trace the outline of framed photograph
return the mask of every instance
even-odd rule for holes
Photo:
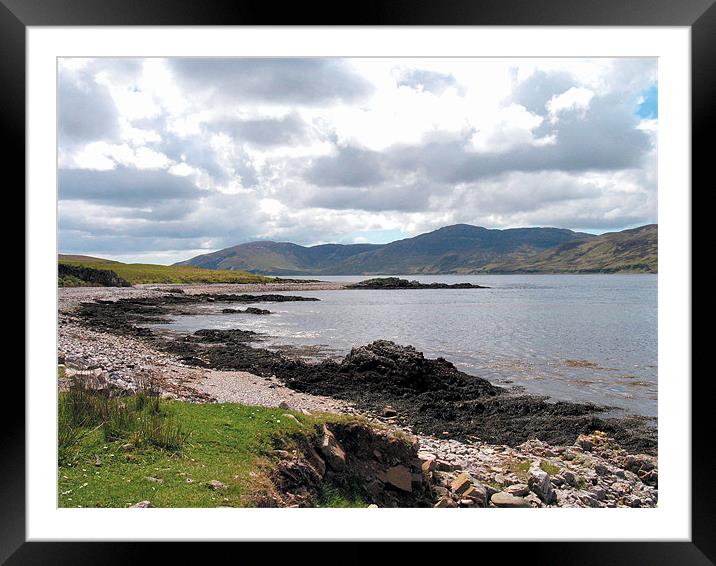
[[[714,563],[714,497],[707,488],[713,466],[704,383],[692,379],[691,311],[692,179],[706,161],[705,135],[714,89],[716,9],[710,1],[611,3],[379,3],[348,20],[329,9],[289,7],[281,13],[256,3],[151,2],[141,8],[118,2],[0,0],[4,123],[11,140],[5,159],[26,189],[26,380],[6,385],[24,401],[25,415],[5,428],[0,557],[9,564],[137,560],[147,549],[134,542],[338,542],[350,544],[353,561],[373,560],[375,542],[521,542],[508,552],[542,563]],[[296,546],[274,546],[277,558],[295,556]],[[445,552],[420,547],[421,558]]]

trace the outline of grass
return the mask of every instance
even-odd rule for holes
[[[551,476],[557,475],[560,472],[561,468],[545,460],[541,460],[540,464],[540,468],[545,472]]]
[[[522,483],[527,483],[528,477],[528,473],[532,462],[528,459],[524,460],[512,459],[507,462],[505,466],[506,470],[516,475]]]
[[[58,471],[58,503],[60,507],[126,507],[147,499],[156,507],[214,507],[219,506],[248,507],[260,505],[272,492],[270,453],[280,442],[283,448],[299,446],[299,438],[315,435],[323,424],[347,418],[334,415],[304,415],[286,410],[237,404],[198,404],[163,400],[157,405],[150,394],[128,397],[107,401],[118,413],[103,413],[102,401],[97,401],[99,408],[86,404],[77,408],[66,402],[66,392],[60,396],[60,455]],[[316,505],[336,507],[363,506],[363,502],[352,493],[327,488],[318,495]],[[223,483],[225,488],[212,490],[209,485],[214,479]],[[293,414],[300,422],[281,416],[287,413]],[[73,415],[80,425],[71,427]],[[106,420],[108,415],[115,420],[108,426]]]
[[[151,264],[130,264],[91,258],[86,260],[70,260],[60,259],[60,263],[77,266],[83,266],[95,269],[106,270],[111,270],[131,284],[173,284],[206,283],[261,283],[275,281],[277,279],[238,270],[212,270],[190,266],[167,266]],[[59,283],[68,286],[78,286],[87,284],[74,277],[70,277]]]

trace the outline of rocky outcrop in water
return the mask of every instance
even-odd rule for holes
[[[222,309],[221,313],[228,314],[245,314],[266,315],[271,314],[270,310],[253,307],[249,307],[245,309],[236,309],[228,308]]]
[[[388,277],[384,278],[375,278],[362,281],[348,286],[349,289],[449,289],[472,289],[489,288],[481,285],[467,283],[448,284],[444,283],[421,283],[416,280],[408,280],[395,277]]]

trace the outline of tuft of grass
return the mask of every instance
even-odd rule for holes
[[[528,473],[531,466],[531,462],[529,459],[521,460],[514,459],[507,462],[505,466],[507,471],[515,474],[522,482],[526,483],[528,478]]]
[[[551,476],[557,475],[560,471],[561,468],[545,460],[540,460],[540,468]]]

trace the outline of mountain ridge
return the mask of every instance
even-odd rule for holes
[[[657,225],[653,224],[627,230],[596,235],[559,228],[542,227],[530,228],[490,229],[466,224],[457,224],[385,244],[321,244],[313,246],[303,246],[289,242],[257,241],[240,244],[214,252],[197,256],[175,264],[223,270],[237,269],[273,275],[348,275],[514,273],[627,272],[657,272]]]

